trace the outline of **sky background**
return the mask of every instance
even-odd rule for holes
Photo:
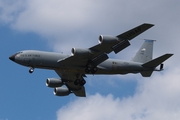
[[[146,0],[85,0],[0,0],[0,67],[0,120],[67,120],[72,119],[77,120],[81,119],[92,120],[107,120],[111,119],[118,120],[175,120],[180,119],[180,67],[179,62],[180,56],[179,52],[180,36],[180,18],[179,14],[180,8],[180,0],[158,0],[154,1]],[[9,60],[9,56],[19,51],[29,49],[58,52],[66,54],[70,54],[71,48],[76,47],[88,48],[98,43],[98,35],[117,35],[143,23],[151,23],[156,25],[131,41],[131,45],[116,55],[113,53],[109,55],[112,58],[130,60],[135,54],[143,42],[142,39],[153,39],[157,40],[154,45],[154,58],[166,53],[175,53],[172,57],[165,62],[165,70],[161,72],[154,72],[150,78],[143,78],[140,74],[116,75],[111,76],[105,75],[96,76],[88,75],[86,79],[87,83],[85,84],[87,96],[86,98],[77,98],[74,94],[64,97],[58,97],[53,95],[53,89],[46,87],[45,82],[47,78],[59,76],[53,71],[48,70],[36,69],[32,75],[28,73],[29,68],[21,66]]]

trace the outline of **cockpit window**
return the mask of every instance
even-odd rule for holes
[[[19,52],[18,53],[17,51],[16,56],[19,57],[22,55],[20,54],[24,52],[21,51]]]
[[[21,51],[16,54],[19,54],[24,53]]]

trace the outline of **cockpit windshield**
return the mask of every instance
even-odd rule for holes
[[[24,52],[21,51],[15,54],[20,54]]]
[[[18,57],[20,57],[20,56],[23,52],[21,50],[19,53],[18,51],[15,55]]]

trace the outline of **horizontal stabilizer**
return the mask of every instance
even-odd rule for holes
[[[145,23],[132,29],[117,36],[118,38],[123,39],[130,40],[134,38],[145,31],[154,26],[153,24],[152,24]]]
[[[143,67],[154,68],[156,67],[169,58],[174,54],[165,54],[161,56],[146,63],[145,63],[142,65]]]

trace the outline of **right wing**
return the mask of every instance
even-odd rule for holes
[[[77,49],[73,48],[72,51],[73,55],[68,57],[67,58],[58,60],[57,62],[62,65],[67,66],[72,66],[84,67],[89,63],[93,65],[94,66],[96,66],[101,63],[108,59],[108,58],[107,54],[113,51],[116,53],[124,49],[130,45],[129,41],[140,34],[155,25],[145,23],[132,29],[117,36],[100,36],[99,39],[100,44],[98,44],[94,46],[87,49]]]
[[[154,26],[153,24],[149,24],[145,23],[143,24],[138,26],[132,29],[121,34],[116,36],[119,40],[119,42],[112,44],[105,44],[103,45],[99,44],[90,48],[90,49],[94,51],[98,51],[100,55],[101,50],[102,51],[106,53],[109,53],[113,51],[116,53],[117,53],[128,46],[131,44],[128,45],[129,42],[127,41],[132,39],[134,38],[145,31]],[[120,48],[121,50],[117,51],[116,50],[119,46],[119,50]],[[126,45],[127,43],[127,46]]]

